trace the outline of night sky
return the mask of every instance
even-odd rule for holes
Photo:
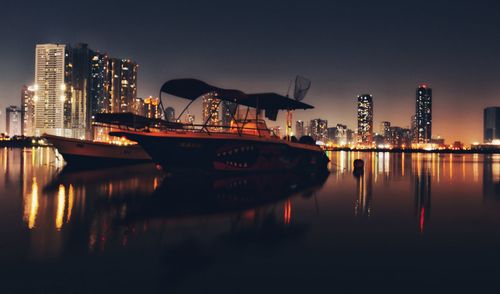
[[[316,106],[315,110],[295,113],[294,119],[326,118],[330,126],[345,122],[351,129],[356,127],[356,95],[366,93],[374,94],[375,131],[379,131],[379,122],[387,120],[398,126],[408,127],[415,108],[415,89],[422,82],[433,88],[433,135],[442,135],[449,142],[460,139],[465,142],[482,141],[482,111],[485,106],[500,106],[500,1],[305,1],[295,2],[287,1],[175,1],[88,1],[6,1],[0,2],[0,106],[2,110],[0,132],[5,127],[4,109],[11,104],[20,105],[20,89],[23,84],[32,84],[34,77],[34,52],[36,43],[88,43],[90,48],[107,53],[113,57],[133,59],[140,64],[138,80],[139,97],[155,95],[163,82],[172,78],[195,77],[221,87],[236,88],[249,92],[270,91],[285,94],[290,80],[298,73],[312,79],[312,87],[305,101]]]

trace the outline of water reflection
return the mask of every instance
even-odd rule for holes
[[[0,179],[0,227],[4,233],[1,243],[0,258],[5,265],[3,274],[19,286],[26,277],[52,281],[56,267],[72,270],[76,278],[82,272],[91,279],[106,284],[114,278],[113,290],[128,290],[128,285],[119,284],[132,270],[138,281],[136,287],[143,292],[157,292],[165,283],[189,288],[193,292],[200,292],[198,286],[212,281],[221,285],[219,275],[229,277],[223,282],[241,285],[249,276],[268,277],[278,272],[287,278],[299,275],[320,283],[334,277],[344,290],[352,286],[353,268],[369,272],[374,281],[382,281],[384,276],[404,275],[405,282],[414,279],[410,273],[436,271],[458,275],[474,274],[473,268],[496,268],[499,259],[492,258],[500,247],[498,205],[500,198],[500,155],[418,154],[375,152],[329,152],[331,174],[279,173],[241,176],[191,175],[166,175],[151,165],[143,165],[95,170],[68,170],[49,147],[33,149],[0,149],[0,158],[4,176]],[[363,174],[354,173],[353,164],[354,159],[362,159],[365,165]],[[269,283],[281,291],[284,284],[268,278]],[[58,280],[70,290],[80,284]],[[459,270],[452,271],[458,263]]]
[[[429,221],[431,205],[431,174],[430,170],[425,169],[419,173],[415,175],[414,183],[415,199],[415,206],[416,214],[418,221],[418,231],[422,234],[428,221]]]
[[[500,201],[500,166],[498,158],[498,155],[485,155],[483,166],[483,195],[486,200]]]

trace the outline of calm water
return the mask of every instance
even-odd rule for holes
[[[0,149],[0,231],[0,292],[61,293],[267,293],[356,293],[413,292],[442,293],[498,291],[500,279],[500,155],[464,155],[359,153],[331,152],[331,174],[324,175],[273,174],[231,177],[165,175],[150,165],[133,166],[103,170],[72,171],[64,168],[61,159],[49,148],[33,149]],[[354,176],[351,166],[355,157],[365,160],[365,175]]]

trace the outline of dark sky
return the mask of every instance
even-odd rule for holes
[[[380,122],[386,120],[403,127],[408,126],[415,107],[415,89],[421,82],[433,87],[433,134],[446,137],[448,141],[459,140],[469,142],[482,140],[482,111],[485,106],[500,105],[500,1],[299,1],[150,1],[6,1],[0,3],[0,106],[3,111],[8,104],[19,104],[21,84],[33,84],[34,68],[34,48],[36,43],[88,43],[92,49],[105,52],[114,57],[131,58],[139,63],[139,96],[157,95],[158,89],[165,80],[183,77],[196,77],[222,87],[237,88],[246,91],[272,91],[285,94],[290,80],[297,74],[309,77],[313,84],[306,101],[316,106],[313,111],[296,112],[294,118],[307,119],[319,117],[328,119],[329,125],[344,123],[354,129],[356,125],[356,95],[366,93],[374,94],[375,125],[377,131]],[[6,119],[2,111],[0,131]]]

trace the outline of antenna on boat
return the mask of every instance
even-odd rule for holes
[[[294,99],[297,101],[302,101],[305,97],[307,93],[311,86],[311,81],[303,76],[297,75],[295,79],[294,92]],[[286,135],[288,140],[290,140],[292,132],[292,110],[287,110],[287,120]],[[289,89],[290,91],[291,81],[287,92],[287,97],[289,97],[288,95]]]

